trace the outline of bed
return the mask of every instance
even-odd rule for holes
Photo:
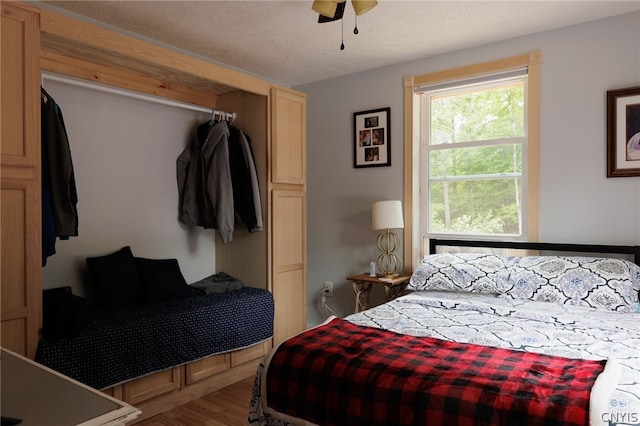
[[[86,308],[77,318],[78,327],[76,333],[53,339],[42,339],[38,347],[36,361],[96,389],[104,389],[134,379],[214,355],[246,348],[269,339],[273,336],[273,298],[268,290],[244,287],[238,290],[214,294],[200,294],[195,292],[190,296],[144,305],[129,306],[115,310],[94,309]]]
[[[87,263],[95,297],[93,301],[72,294],[70,287],[62,287],[43,291],[43,336],[39,342],[35,361],[89,386],[100,390],[216,355],[248,348],[272,339],[274,320],[274,302],[272,294],[268,290],[246,286],[242,281],[221,272],[187,285],[176,259],[150,259],[134,257],[128,245],[115,252],[103,256],[88,258]]]
[[[257,370],[249,415],[249,424],[271,425],[304,424],[382,424],[535,425],[640,425],[640,316],[637,297],[640,290],[640,246],[619,246],[441,240],[431,240],[430,252],[413,273],[405,295],[384,304],[340,319],[335,317],[280,344],[267,355]]]

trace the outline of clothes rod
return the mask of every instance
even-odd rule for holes
[[[46,72],[42,72],[42,79],[45,80],[55,81],[91,89],[124,96],[136,99],[142,100],[174,107],[192,110],[211,114],[214,110],[214,109],[166,99],[159,97],[140,93],[128,90],[117,88],[83,80]]]

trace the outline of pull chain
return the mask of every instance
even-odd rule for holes
[[[342,29],[341,40],[340,50],[344,50],[345,49],[344,42],[344,20],[345,19],[341,18],[341,25]]]
[[[355,24],[353,32],[356,36],[359,32],[357,26],[357,15],[355,15]]]

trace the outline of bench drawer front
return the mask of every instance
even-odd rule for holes
[[[122,391],[124,401],[136,406],[135,405],[152,398],[179,390],[181,382],[181,377],[180,373],[181,367],[176,367],[171,369],[162,371],[137,379],[124,383]]]
[[[231,366],[233,367],[258,358],[265,356],[269,351],[271,346],[270,341],[265,341],[256,345],[237,351],[231,353]]]
[[[224,354],[214,355],[204,359],[192,362],[186,365],[186,372],[185,383],[188,385],[195,382],[214,375],[230,368],[231,366],[230,356],[229,352]]]

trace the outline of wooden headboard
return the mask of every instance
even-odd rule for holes
[[[616,254],[633,256],[633,261],[640,266],[640,246],[608,245],[576,244],[554,243],[528,242],[490,241],[472,240],[437,239],[429,239],[429,253],[437,253],[437,247],[447,246],[452,247],[496,248],[503,249],[532,250],[536,250],[548,252],[566,252],[600,254]]]

